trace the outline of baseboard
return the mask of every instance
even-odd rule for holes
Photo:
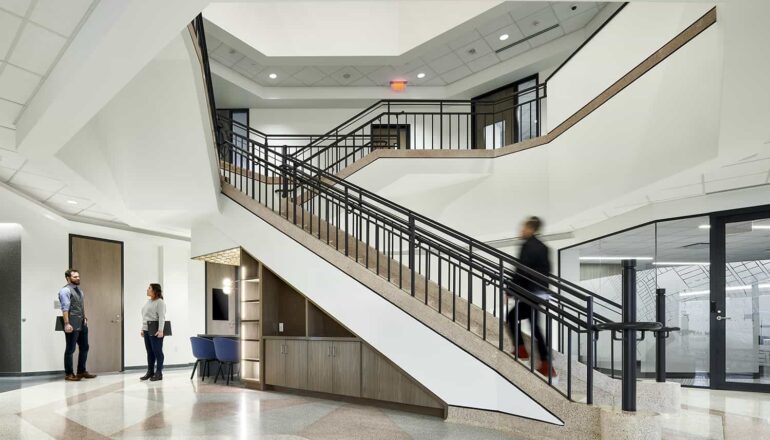
[[[191,367],[195,364],[193,363],[185,363],[181,364],[178,364],[164,365],[164,371],[165,369],[176,368],[180,368]],[[124,371],[145,370],[147,369],[147,365],[138,365],[136,366],[128,366],[124,367]]]
[[[51,371],[27,372],[0,372],[0,377],[6,377],[10,378],[44,376],[57,375],[64,375],[64,370],[53,370]],[[185,363],[181,364],[177,364],[165,365],[163,369],[192,367],[194,363]],[[147,365],[139,365],[137,366],[126,366],[123,371],[145,370]],[[105,373],[108,374],[119,374],[121,371],[113,373]]]

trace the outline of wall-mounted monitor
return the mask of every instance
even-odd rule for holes
[[[223,289],[217,288],[212,288],[212,320],[229,321],[229,295],[224,293]]]

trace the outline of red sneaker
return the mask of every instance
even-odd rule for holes
[[[538,373],[542,374],[542,375],[547,377],[549,368],[550,368],[551,373],[551,377],[554,378],[558,376],[555,369],[551,366],[549,362],[541,362],[540,366],[537,369]]]
[[[519,345],[518,348],[518,354],[517,358],[521,360],[525,360],[529,359],[529,355],[526,349],[523,345]]]

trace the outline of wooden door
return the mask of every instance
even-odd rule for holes
[[[285,386],[285,369],[284,340],[272,339],[267,339],[265,342],[265,349],[262,358],[264,364],[265,384]]]
[[[123,296],[123,242],[71,235],[70,240],[70,267],[78,269],[81,280],[80,288],[84,295],[85,316],[88,320],[89,353],[86,366],[89,371],[96,373],[121,371],[123,367],[123,318],[122,314]],[[73,362],[78,358],[76,353]]]
[[[333,371],[332,342],[324,340],[312,340],[308,342],[308,378],[307,389],[315,391],[330,393],[334,392],[333,381]]]
[[[307,341],[303,340],[284,340],[285,378],[284,386],[297,389],[307,389],[307,370],[308,348]]]
[[[361,393],[361,346],[360,342],[347,342],[335,341],[333,345],[333,363],[334,393],[343,395],[360,397]]]

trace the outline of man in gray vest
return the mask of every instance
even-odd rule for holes
[[[80,283],[80,275],[76,269],[69,269],[64,273],[68,284],[59,291],[59,299],[63,316],[66,345],[64,356],[65,381],[78,381],[84,378],[88,380],[97,376],[86,372],[86,362],[89,348],[87,320],[85,316],[84,305],[84,296],[79,287]],[[78,352],[77,374],[74,373],[72,358],[77,344]]]

